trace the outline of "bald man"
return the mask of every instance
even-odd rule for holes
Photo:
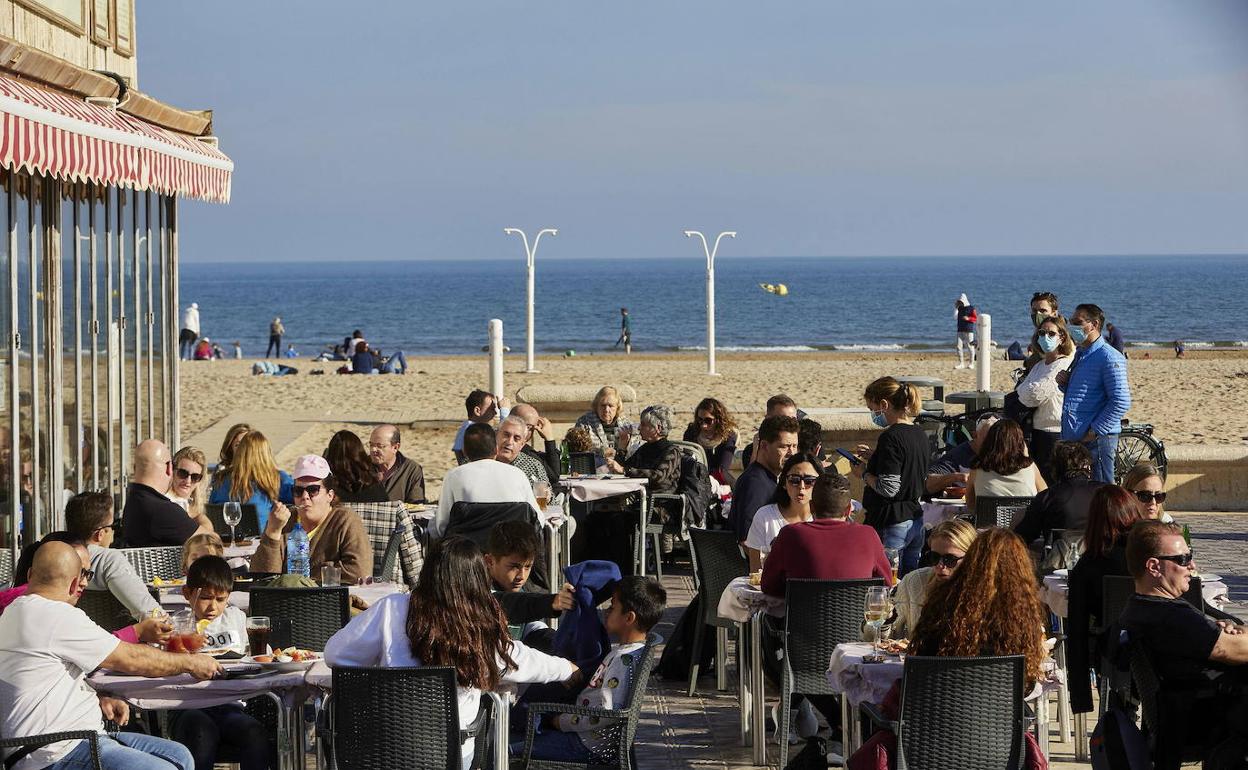
[[[424,504],[426,500],[425,484],[422,465],[404,456],[400,453],[401,439],[399,430],[395,425],[385,424],[373,429],[369,439],[369,452],[380,481],[385,488],[389,500],[413,504]]]
[[[526,444],[520,451],[529,457],[542,462],[550,480],[557,481],[561,470],[561,460],[559,443],[551,438],[553,434],[551,422],[546,418],[541,416],[536,408],[528,404],[519,404],[511,410],[510,416],[521,418],[527,427]],[[543,443],[541,451],[532,446],[533,437],[538,436]]]
[[[191,770],[195,766],[188,750],[179,744],[138,733],[120,733],[113,737],[104,736],[103,716],[123,722],[129,717],[124,702],[99,697],[86,683],[86,676],[100,666],[126,675],[167,676],[188,673],[201,680],[219,675],[220,665],[208,655],[172,654],[144,645],[124,642],[100,628],[74,605],[84,575],[80,555],[66,543],[52,542],[39,547],[30,572],[28,592],[15,600],[0,617],[0,688],[0,736],[20,736],[86,730],[100,733],[99,750],[103,768],[109,769],[168,770],[172,768]],[[80,740],[59,742],[35,749],[16,762],[16,770],[90,766],[90,743]],[[9,750],[5,760],[13,760]]]
[[[184,509],[165,496],[172,483],[173,469],[172,457],[167,447],[160,440],[150,439],[139,444],[135,453],[133,480],[128,487],[122,521],[125,544],[129,547],[182,546],[194,534],[214,532],[214,527],[205,513],[193,518]]]

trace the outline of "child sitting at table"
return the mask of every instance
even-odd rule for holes
[[[553,633],[544,621],[573,607],[573,586],[565,583],[558,594],[539,593],[528,584],[528,578],[535,562],[540,544],[531,524],[519,520],[498,523],[491,529],[483,555],[483,559],[491,580],[491,590],[506,615],[510,636],[544,652],[550,652]]]
[[[191,536],[184,544],[182,549],[181,570],[184,575],[188,573],[190,565],[203,555],[211,555],[223,557],[224,547],[221,537],[215,533],[198,533]]]
[[[633,689],[635,673],[650,629],[661,619],[666,603],[666,593],[657,580],[637,575],[622,578],[616,585],[606,619],[606,629],[616,641],[587,685],[575,699],[577,705],[610,710],[620,709],[628,702]],[[619,723],[613,720],[604,724],[597,719],[561,714],[548,717],[539,732],[534,735],[531,759],[574,762],[589,762],[594,752],[611,739],[610,730]],[[523,749],[523,741],[512,741],[512,753],[517,754]]]
[[[274,765],[275,752],[269,741],[268,732],[260,722],[246,713],[241,703],[231,703],[207,708],[169,712],[172,738],[186,746],[194,757],[196,770],[211,770],[215,762],[236,761],[242,770],[266,770]],[[227,646],[231,652],[245,653],[247,645],[246,618],[242,611],[227,604],[233,585],[233,575],[227,562],[221,556],[205,555],[190,563],[183,592],[197,621],[209,620],[203,632],[211,636],[229,632],[234,636]]]

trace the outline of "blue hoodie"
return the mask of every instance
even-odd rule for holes
[[[1099,436],[1114,435],[1121,433],[1121,421],[1131,405],[1125,357],[1107,343],[1104,337],[1100,337],[1087,348],[1081,347],[1077,349],[1063,400],[1061,441],[1081,441],[1090,431]]]
[[[611,587],[621,579],[619,567],[612,561],[588,560],[564,567],[564,580],[575,588],[575,605],[561,616],[559,625],[552,643],[552,654],[574,661],[582,670],[593,671],[610,648],[610,640],[596,609],[604,589]]]

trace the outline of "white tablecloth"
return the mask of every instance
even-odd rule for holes
[[[830,687],[840,693],[844,693],[855,706],[862,703],[880,704],[890,689],[903,676],[903,662],[899,656],[886,656],[882,663],[864,664],[863,657],[873,652],[871,643],[843,643],[836,647],[830,659],[827,676]]]
[[[396,583],[384,582],[363,586],[357,585],[349,586],[349,592],[351,596],[359,597],[371,605],[378,600],[393,593],[403,591],[407,588]],[[176,611],[186,607],[188,603],[179,591],[163,592],[160,599],[161,605],[167,609]],[[249,593],[245,591],[233,591],[230,595],[229,604],[247,613],[249,609]]]
[[[719,616],[742,623],[747,622],[752,614],[761,609],[776,615],[783,615],[784,603],[783,598],[767,596],[759,588],[749,585],[749,578],[745,575],[732,580],[725,589],[720,598],[717,611]]]
[[[616,477],[605,479],[598,477],[561,477],[560,484],[568,490],[574,500],[581,502],[587,502],[626,494],[646,489],[649,480],[642,478]]]
[[[1063,569],[1063,574],[1053,573],[1044,577],[1040,592],[1040,599],[1058,616],[1064,618],[1068,616],[1069,606],[1069,587],[1068,578]],[[1219,580],[1209,581],[1202,580],[1202,594],[1205,600],[1219,609],[1228,599],[1229,590],[1227,585]]]
[[[303,687],[305,678],[305,671],[282,673],[251,679],[235,679],[197,680],[188,674],[156,678],[124,675],[98,671],[86,680],[95,690],[124,699],[140,708],[156,710],[173,709],[206,708],[245,699],[267,691],[290,691]]]
[[[929,529],[942,522],[963,514],[967,511],[965,503],[932,500],[921,502],[924,526]]]

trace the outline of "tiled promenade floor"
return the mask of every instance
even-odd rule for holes
[[[686,697],[684,683],[653,677],[637,738],[636,747],[638,765],[643,768],[745,768],[752,767],[750,749],[740,745],[738,734],[738,712],[735,693],[735,670],[729,669],[729,691],[721,693],[714,690],[714,676],[702,677],[695,697]],[[1230,587],[1233,604],[1226,610],[1248,619],[1248,514],[1176,514],[1177,521],[1189,525],[1199,570],[1219,574]],[[669,609],[657,631],[666,638],[692,596],[694,583],[689,575],[665,575],[664,584],[668,591]],[[1050,744],[1053,768],[1087,768],[1089,764],[1073,762],[1073,745],[1054,741]],[[767,757],[773,765],[777,762],[779,745],[770,743]],[[790,749],[791,758],[801,746]]]

